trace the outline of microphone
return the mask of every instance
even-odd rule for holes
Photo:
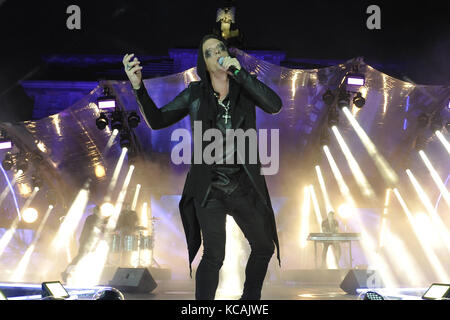
[[[235,66],[232,65],[228,67],[227,71],[231,72],[232,74],[236,76],[239,71]],[[220,57],[218,60],[219,65],[222,66],[223,66],[224,57]]]

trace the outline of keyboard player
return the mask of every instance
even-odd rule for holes
[[[326,259],[328,248],[332,245],[333,249],[336,260],[336,264],[339,268],[339,262],[341,254],[341,249],[340,245],[338,241],[327,241],[323,243],[322,260],[321,264],[321,268],[325,268],[326,264]],[[339,233],[339,225],[338,221],[334,218],[335,214],[333,211],[329,211],[327,218],[322,223],[322,233],[329,233],[334,234]]]

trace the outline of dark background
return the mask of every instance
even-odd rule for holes
[[[155,55],[168,56],[169,48],[196,48],[202,36],[211,32],[215,24],[216,10],[224,5],[225,1],[171,1],[167,0],[135,1],[36,1],[0,0],[0,121],[23,121],[31,118],[32,102],[25,94],[18,80],[46,80],[49,76],[41,55],[58,54],[123,54],[132,52],[138,55]],[[379,64],[386,67],[384,72],[390,73],[389,65],[396,65],[396,76],[406,75],[415,82],[420,84],[441,85],[450,83],[450,25],[448,21],[450,10],[450,1],[323,1],[260,1],[236,0],[233,4],[236,8],[236,24],[244,36],[244,50],[279,50],[286,53],[287,58],[302,58],[340,60],[344,61],[361,55],[368,64]],[[67,30],[66,25],[67,15],[66,8],[73,3],[81,7],[81,30]],[[381,30],[370,30],[365,26],[368,15],[365,10],[371,3],[381,7]],[[68,72],[63,80],[70,80],[72,75]],[[91,75],[86,74],[86,80],[92,80]]]

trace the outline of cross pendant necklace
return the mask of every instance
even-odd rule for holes
[[[230,99],[227,103],[227,105],[225,105],[221,102],[223,101],[218,100],[219,105],[223,107],[225,110],[225,114],[221,117],[225,119],[225,124],[227,124],[228,119],[231,119],[231,117],[228,112],[229,112]]]

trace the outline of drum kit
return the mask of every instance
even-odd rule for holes
[[[132,254],[137,253],[138,265],[140,267],[142,263],[147,263],[141,259],[141,252],[145,250],[151,253],[150,265],[154,264],[158,265],[153,257],[154,241],[154,232],[150,232],[149,228],[141,226],[137,226],[132,230],[126,232],[120,231],[116,231],[108,235],[110,248],[110,264],[114,265],[118,265],[122,267],[126,266],[128,264],[133,265],[135,261],[131,261],[131,257],[136,256]],[[151,230],[153,230],[153,224],[159,218],[151,218],[152,227]]]

